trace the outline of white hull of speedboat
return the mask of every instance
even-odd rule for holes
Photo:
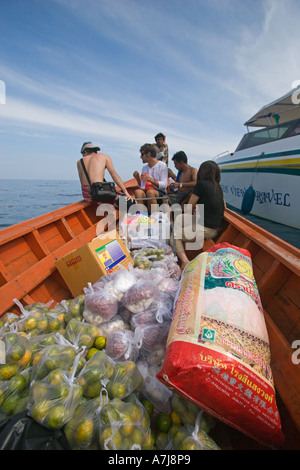
[[[228,155],[216,159],[221,171],[221,183],[226,203],[235,208],[241,210],[244,194],[251,184],[256,193],[251,213],[256,216],[295,228],[300,229],[300,180],[299,176],[300,160],[300,136],[291,137],[290,144],[297,143],[294,149],[287,149],[285,140],[277,143],[275,152],[273,148],[275,143],[255,147]],[[278,148],[285,142],[284,151]],[[266,155],[261,155],[262,151]]]
[[[251,184],[255,192],[254,202],[250,214],[294,228],[300,229],[300,108],[292,103],[290,108],[297,119],[286,122],[284,116],[278,118],[280,123],[271,125],[244,135],[235,152],[214,158],[221,171],[221,183],[226,203],[233,208],[241,210],[244,197],[246,191]],[[273,116],[270,112],[263,116],[260,110],[257,116],[246,124],[259,127],[263,118]],[[275,109],[276,104],[272,103],[269,107],[266,107],[267,111]]]

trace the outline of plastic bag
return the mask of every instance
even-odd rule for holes
[[[106,388],[107,383],[113,374],[115,364],[113,360],[108,356],[104,350],[95,353],[86,363],[78,375],[77,380],[78,384],[82,387],[84,397],[89,398],[94,398],[99,397],[102,390]]]
[[[20,309],[21,313],[19,320],[16,324],[19,332],[24,332],[31,335],[35,335],[43,333],[48,330],[48,320],[46,316],[46,311],[47,313],[52,302],[48,304],[44,304],[36,303],[25,307],[16,299],[13,300]]]
[[[60,302],[60,306],[62,306],[65,310],[65,322],[67,323],[73,318],[80,321],[83,317],[83,313],[85,302],[85,296],[82,294],[72,299],[63,300]]]
[[[107,340],[112,332],[122,330],[127,330],[129,329],[129,325],[122,319],[120,315],[117,315],[107,322],[104,322],[100,324],[98,328],[100,336],[104,336]]]
[[[71,450],[65,435],[62,430],[58,430],[52,431],[39,424],[27,415],[27,411],[23,411],[23,412],[9,417],[0,423],[0,450]]]
[[[124,361],[131,360],[135,361],[139,354],[139,350],[141,346],[142,334],[141,330],[138,327],[134,332],[131,330],[117,330],[112,332],[107,339],[106,344],[106,351],[109,356],[115,361]]]
[[[141,395],[152,403],[156,411],[157,411],[169,414],[171,411],[171,402],[172,392],[163,384],[156,378],[156,375],[159,370],[159,367],[154,365],[150,365],[145,361],[138,361],[137,366],[141,372],[143,376],[143,386],[141,391]]]
[[[136,267],[140,269],[151,269],[152,266],[154,262],[159,261],[164,259],[166,255],[164,250],[159,248],[144,248],[134,253],[134,257],[133,255],[134,267]]]
[[[136,283],[136,279],[132,271],[127,269],[120,265],[120,269],[112,273],[111,281],[110,284],[113,292],[119,303],[122,300],[126,292]]]
[[[79,321],[73,318],[68,323],[66,329],[65,338],[73,345],[77,348],[85,347],[86,348],[91,348],[96,338],[99,334],[98,328],[95,326],[84,321]]]
[[[208,433],[201,428],[202,411],[200,411],[196,419],[194,426],[188,425],[186,424],[174,434],[168,447],[168,449],[175,449],[181,451],[204,450],[221,450],[217,443],[208,434]]]
[[[14,415],[27,410],[27,405],[29,390],[31,374],[31,370],[32,369],[28,368],[24,370],[13,375],[9,380],[4,381],[0,381],[0,421],[1,421],[9,416]]]
[[[141,390],[143,383],[143,377],[134,361],[124,361],[124,362],[116,363],[114,368],[113,373],[107,384],[106,388],[110,399],[118,398],[123,399],[129,396],[133,392]]]
[[[99,439],[99,415],[102,408],[108,401],[106,393],[95,398],[86,401],[78,405],[72,417],[65,426],[64,431],[70,446],[73,450],[100,450]]]
[[[165,345],[167,338],[171,322],[167,321],[162,323],[156,323],[145,326],[142,329],[142,339],[140,348],[142,352],[149,352],[153,349],[155,345]]]
[[[103,407],[100,413],[100,431],[99,442],[101,450],[141,450],[146,442],[147,432],[149,431],[150,421],[148,413],[136,397],[132,397],[132,401],[123,401],[116,398]]]
[[[58,333],[56,333],[56,343],[52,345],[46,347],[42,349],[33,356],[32,367],[32,374],[31,379],[32,383],[39,381],[46,377],[50,372],[56,369],[66,370],[70,370],[73,366],[76,356],[76,348],[71,344],[63,337]]]
[[[144,280],[139,279],[134,286],[131,287],[126,293],[123,299],[123,306],[133,313],[140,312],[148,308],[156,297],[158,297],[159,293],[158,289],[154,282],[150,281]]]
[[[95,288],[89,283],[87,288],[85,288],[85,308],[94,315],[101,317],[102,321],[106,321],[110,320],[113,316],[117,314],[118,310],[118,302],[116,298],[110,293],[106,287],[99,289]]]
[[[26,336],[18,332],[15,332],[15,328],[16,324],[14,322],[10,327],[10,332],[5,333],[2,339],[4,341],[5,349],[5,359],[6,365],[11,364],[15,364],[22,368],[26,367],[29,363],[32,357],[29,340]]]
[[[125,323],[129,323],[131,318],[133,314],[133,312],[132,312],[125,307],[122,303],[119,308],[119,312],[118,312],[120,316]]]
[[[56,332],[51,332],[53,333],[47,333],[34,336],[28,338],[31,352],[33,357],[36,353],[38,353],[39,352],[46,347],[49,346],[56,344],[58,340],[57,339]]]
[[[158,287],[161,292],[167,294],[169,294],[173,297],[175,297],[180,285],[179,280],[171,278],[172,277],[163,277],[163,279],[158,283]]]
[[[62,369],[55,369],[48,373],[42,380],[31,383],[28,400],[28,413],[35,421],[51,430],[61,429],[72,417],[83,396],[83,392],[82,387],[74,380],[75,376],[76,368],[75,366],[72,373]]]

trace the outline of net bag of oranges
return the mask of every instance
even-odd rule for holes
[[[175,303],[174,313],[167,341],[166,355],[163,366],[156,377],[180,395],[194,403],[206,411],[254,439],[265,445],[280,447],[284,441],[279,413],[277,408],[274,385],[270,362],[270,354],[269,341],[261,302],[256,282],[253,274],[251,256],[248,250],[222,243],[199,255],[187,265],[183,273],[180,286]]]

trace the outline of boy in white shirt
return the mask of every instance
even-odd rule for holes
[[[144,164],[141,174],[141,176],[138,171],[134,171],[133,175],[137,182],[139,187],[135,192],[136,204],[147,202],[149,214],[151,212],[151,207],[157,204],[157,199],[166,195],[166,189],[168,185],[168,170],[167,166],[164,162],[157,160],[155,148],[152,144],[145,144],[140,148],[141,158]],[[143,198],[152,198],[144,202],[141,199]],[[153,210],[157,210],[157,208]]]

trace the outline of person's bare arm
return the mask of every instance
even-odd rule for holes
[[[173,171],[169,168],[168,169],[168,177],[172,178],[175,182],[176,179],[176,176]]]
[[[140,175],[138,171],[135,171],[133,174],[133,176],[136,180],[138,184],[139,187],[141,184],[141,180]]]
[[[189,198],[187,210],[186,212],[190,214],[193,214],[197,203],[199,199],[198,195],[192,194],[191,195]]]
[[[81,183],[82,184],[83,184],[82,181],[81,173],[80,168],[82,168],[80,161],[79,159],[77,162],[77,168],[79,179]]]
[[[116,184],[118,186],[119,186],[123,193],[126,195],[127,199],[129,198],[130,199],[133,201],[133,197],[129,194],[124,185],[120,177],[114,168],[111,158],[108,155],[106,158],[106,168],[110,174],[113,180]]]

